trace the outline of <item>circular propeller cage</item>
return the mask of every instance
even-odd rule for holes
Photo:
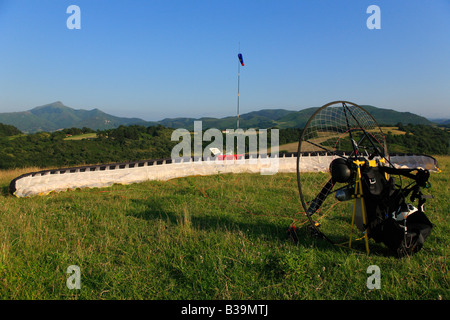
[[[321,107],[311,116],[304,129],[298,145],[297,168],[297,179],[301,202],[305,214],[310,224],[309,230],[326,238],[332,242],[347,236],[349,232],[352,215],[353,201],[344,201],[350,199],[355,186],[355,170],[353,170],[354,162],[359,159],[388,159],[385,138],[381,129],[373,117],[361,107],[348,101],[334,101]],[[344,166],[348,164],[348,170]],[[344,176],[346,178],[335,178]],[[335,171],[333,175],[333,167]]]

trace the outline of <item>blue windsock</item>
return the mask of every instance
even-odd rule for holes
[[[244,65],[243,57],[241,53],[239,53],[238,56],[240,62],[243,67]]]

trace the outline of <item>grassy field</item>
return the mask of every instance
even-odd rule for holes
[[[89,139],[93,139],[97,137],[97,134],[95,133],[84,133],[86,134],[75,135],[67,137],[63,140],[76,140]]]
[[[297,152],[298,150],[298,142],[293,142],[285,144],[279,146],[279,151],[290,152]],[[405,132],[398,129],[399,128],[394,126],[392,127],[380,127],[384,134],[385,134],[389,133],[393,135],[403,135],[406,133]],[[405,150],[401,150],[399,151],[407,153],[406,147]]]
[[[7,190],[10,180],[28,170],[5,171],[0,173],[0,299],[158,299],[165,300],[260,299],[287,300],[310,299],[422,299],[449,300],[448,249],[449,245],[448,196],[450,157],[437,157],[442,172],[431,176],[432,192],[435,198],[426,202],[426,212],[435,226],[423,249],[416,255],[402,259],[389,256],[382,245],[371,242],[371,255],[365,254],[361,241],[352,250],[312,238],[301,230],[299,244],[294,244],[287,236],[286,230],[294,220],[300,224],[302,218],[295,174],[281,174],[266,176],[248,174],[182,178],[164,182],[150,182],[125,186],[116,185],[110,188],[77,190],[40,197],[18,198],[8,195]],[[67,268],[72,265],[79,266],[81,273],[81,289],[69,290],[66,284],[68,277]],[[369,276],[367,270],[370,265],[378,265],[381,273],[381,289],[368,289],[366,284]],[[348,237],[347,231],[342,229],[342,237]]]

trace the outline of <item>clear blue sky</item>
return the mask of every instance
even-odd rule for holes
[[[242,0],[238,1],[228,0],[67,0],[0,0],[0,112],[22,111],[58,100],[75,109],[97,108],[114,115],[156,120],[168,117],[235,116],[237,100],[238,42],[246,65],[241,68],[240,105],[241,113],[270,108],[297,110],[341,99],[401,111],[410,111],[429,117],[450,117],[450,0],[444,0],[348,0],[342,1],[326,0]],[[73,4],[81,8],[81,30],[70,30],[66,27],[67,7]],[[378,5],[381,10],[381,30],[369,30],[366,25],[369,15],[366,10],[369,5]]]

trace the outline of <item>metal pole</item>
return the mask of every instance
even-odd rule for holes
[[[237,102],[237,129],[239,129],[239,101],[240,85],[240,66],[241,64],[238,60],[238,85]]]

